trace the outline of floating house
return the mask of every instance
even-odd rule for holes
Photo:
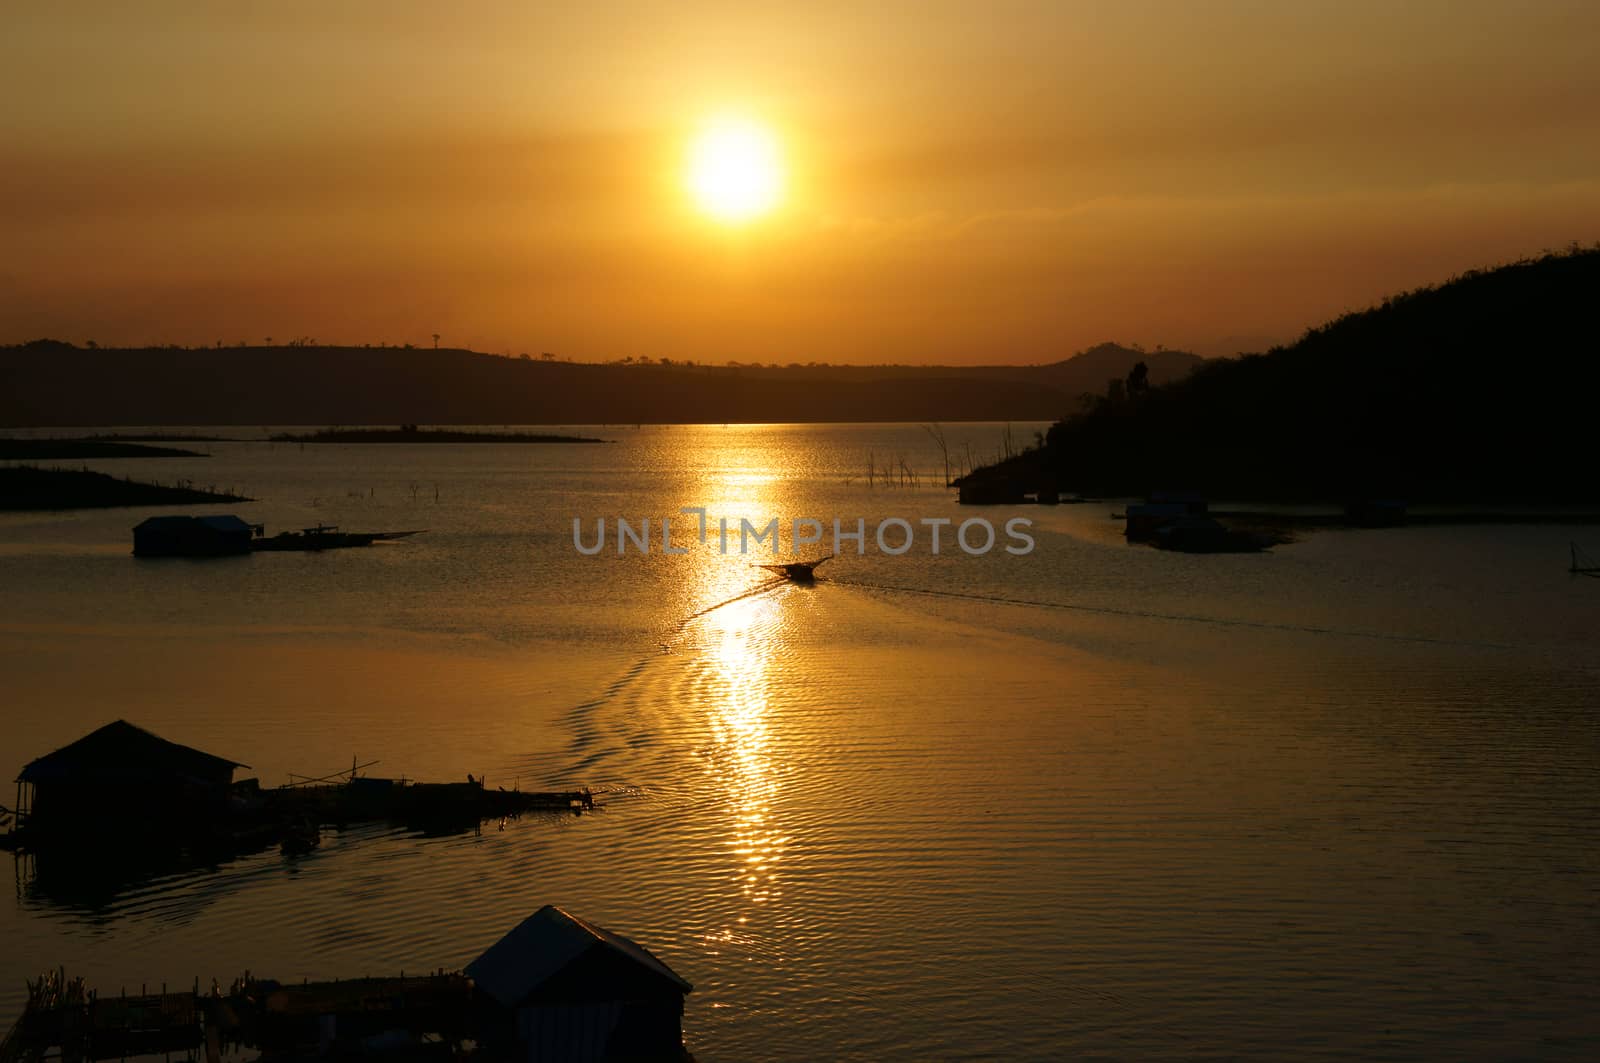
[[[65,830],[84,831],[96,824],[105,824],[105,833],[129,834],[151,829],[170,830],[173,825],[211,824],[226,815],[233,773],[240,763],[163,739],[120,719],[26,765],[17,778],[18,827],[32,831]]]
[[[1194,492],[1182,491],[1152,491],[1147,502],[1157,505],[1170,505],[1182,507],[1186,514],[1193,516],[1202,516],[1208,514],[1208,502],[1205,496]]]
[[[968,475],[956,481],[958,489],[958,505],[998,505],[1017,504],[1024,501],[1025,492],[1021,482],[1008,477]]]
[[[547,904],[517,926],[464,969],[493,1010],[501,1016],[498,1032],[481,1031],[497,1050],[491,1054],[533,1063],[546,1060],[583,1061],[612,1059],[685,1060],[681,1024],[685,996],[693,987],[648,951],[632,941]]]
[[[1157,529],[1151,540],[1158,548],[1190,553],[1233,553],[1260,552],[1266,548],[1268,541],[1254,534],[1228,528],[1210,516],[1191,516],[1185,515],[1163,525]]]
[[[133,528],[135,556],[148,557],[175,556],[220,556],[250,553],[252,537],[258,533],[258,528],[233,515],[190,516],[182,515],[150,517]]]
[[[1131,504],[1125,506],[1125,537],[1130,540],[1151,540],[1160,529],[1189,515],[1189,510],[1178,504],[1148,502]]]
[[[1397,499],[1377,499],[1365,498],[1346,502],[1345,509],[1346,520],[1357,527],[1393,527],[1405,524],[1407,519],[1407,502]]]
[[[1125,512],[1126,521],[1125,536],[1131,540],[1152,540],[1159,530],[1185,518],[1204,518],[1208,512],[1208,503],[1201,495],[1183,492],[1153,492],[1146,502],[1127,505]]]

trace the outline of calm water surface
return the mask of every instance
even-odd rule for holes
[[[373,827],[332,833],[311,857],[255,854],[212,867],[74,870],[18,860],[14,897],[0,906],[0,1023],[20,1010],[24,978],[60,964],[104,987],[231,978],[245,969],[286,979],[461,966],[541,903],[556,903],[639,939],[695,984],[684,1019],[690,1047],[704,1060],[1169,1058],[1576,1059],[1600,1055],[1600,583],[1565,574],[1567,541],[1594,529],[1516,527],[1324,532],[1261,556],[1184,556],[1125,546],[1105,504],[1016,510],[1034,521],[1032,555],[908,552],[841,556],[814,588],[772,585],[744,559],[695,543],[687,556],[579,556],[570,519],[663,517],[693,505],[732,519],[1011,516],[955,507],[926,434],[896,425],[590,429],[610,446],[301,446],[219,442],[206,460],[88,462],[106,472],[238,487],[262,501],[230,508],[275,530],[325,522],[357,529],[429,529],[409,542],[364,550],[195,561],[134,561],[128,529],[156,509],[0,516],[0,773],[117,717],[244,762],[268,784],[378,759],[374,773],[528,786],[589,784],[607,795],[596,815],[536,817],[438,838]],[[949,428],[956,449],[994,450],[1002,426]],[[868,454],[876,470],[904,458],[922,485],[867,484]]]

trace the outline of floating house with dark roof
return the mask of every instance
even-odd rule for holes
[[[121,833],[137,833],[153,829],[170,830],[175,826],[211,824],[226,815],[234,770],[247,765],[168,741],[121,719],[26,765],[17,778],[19,826],[34,830],[83,829],[99,824]]]
[[[1202,519],[1208,516],[1208,502],[1203,496],[1190,492],[1153,491],[1145,503],[1130,503],[1125,508],[1125,538],[1136,541],[1149,541],[1154,539],[1162,529],[1187,518]]]
[[[143,557],[184,556],[221,556],[250,553],[252,536],[260,529],[233,515],[190,516],[186,515],[149,517],[133,529],[135,555]]]
[[[628,939],[547,904],[517,926],[465,968],[489,1011],[501,1015],[498,1031],[485,1031],[497,1056],[532,1062],[547,1060],[686,1060],[681,1027],[684,999],[693,987],[645,948]]]

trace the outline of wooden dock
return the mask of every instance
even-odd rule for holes
[[[269,980],[239,979],[225,996],[218,989],[202,995],[197,982],[190,992],[103,997],[58,970],[32,983],[24,1012],[0,1046],[0,1063],[78,1063],[159,1055],[218,1063],[230,1048],[258,1049],[264,1056],[295,1057],[359,1054],[383,1047],[387,1056],[398,1048],[401,1058],[452,1058],[475,1028],[472,981],[459,972],[442,972],[419,977],[371,978],[285,985]]]
[[[68,979],[63,969],[28,983],[29,997],[23,1013],[0,1046],[0,1063],[31,1063],[54,1058],[69,1063],[159,1054],[180,1054],[192,1059],[203,1041],[197,992],[147,994],[101,998],[78,979]]]
[[[362,776],[335,783],[295,784],[263,789],[251,779],[233,785],[227,813],[202,820],[148,821],[133,825],[112,818],[78,823],[52,823],[47,830],[24,811],[0,837],[0,849],[25,850],[88,848],[111,854],[128,847],[141,851],[162,847],[200,850],[213,853],[253,851],[282,844],[287,850],[324,827],[341,828],[361,823],[386,822],[423,830],[471,829],[484,822],[540,813],[584,813],[597,808],[592,790],[530,791],[487,787],[482,781],[455,783],[425,783]]]
[[[403,823],[454,820],[482,821],[517,815],[523,812],[593,810],[593,793],[586,789],[567,791],[528,791],[488,787],[480,780],[458,783],[428,783],[380,778],[356,777],[334,784],[293,785],[258,791],[262,808],[276,815],[307,819],[324,824],[385,820]]]

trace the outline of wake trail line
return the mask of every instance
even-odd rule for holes
[[[597,712],[624,694],[646,673],[662,654],[656,653],[641,657],[625,670],[596,696],[573,706],[565,712],[564,717],[572,734],[568,752],[580,759],[568,765],[568,774],[590,767],[606,758],[615,750],[611,748],[593,748],[601,733],[593,718]],[[683,637],[685,629],[696,620],[736,602],[771,591],[788,583],[787,578],[780,576],[762,582],[747,590],[701,609],[681,619],[672,627],[666,641],[659,642],[661,653],[671,653],[673,644]]]
[[[675,630],[675,634],[680,633],[690,623],[710,613],[741,600],[761,594],[790,582],[786,576],[778,576],[767,580],[746,591],[709,606],[689,615],[679,622]]]
[[[764,581],[745,591],[703,608],[679,620],[673,627],[667,641],[658,642],[662,652],[670,652],[673,643],[681,637],[685,629],[696,620],[736,602],[771,591],[790,582],[781,576]],[[604,691],[600,696],[574,707],[574,712],[591,711],[612,700],[633,683],[661,654],[651,654],[640,658]]]
[[[1024,599],[964,592],[870,583],[831,577],[828,582],[877,591],[943,597],[1017,606],[1134,618],[1163,620],[1379,640],[1502,650],[1525,650],[1539,648],[1531,646],[1334,628],[1192,614],[1173,613]]]

